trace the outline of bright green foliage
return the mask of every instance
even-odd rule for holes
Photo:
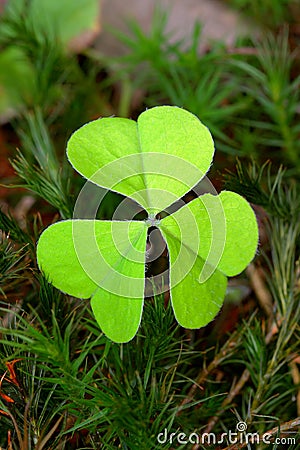
[[[78,219],[63,221],[49,227],[42,235],[38,244],[37,255],[40,268],[57,288],[71,295],[83,298],[92,297],[92,306],[96,319],[106,335],[116,342],[126,342],[133,338],[139,326],[143,306],[146,238],[148,228],[154,226],[160,229],[168,248],[170,268],[170,289],[172,305],[178,322],[186,328],[197,328],[205,325],[212,320],[220,308],[225,294],[227,276],[238,275],[254,257],[258,240],[257,224],[253,211],[243,198],[233,192],[222,192],[219,196],[203,195],[172,214],[160,220],[160,213],[186,193],[202,179],[211,164],[214,150],[212,138],[209,132],[193,114],[176,107],[164,106],[150,109],[141,114],[137,122],[126,119],[114,118],[99,119],[84,126],[73,134],[68,144],[68,156],[75,169],[93,183],[126,195],[136,201],[148,214],[147,221],[127,220],[102,221],[91,219]]]
[[[222,305],[226,288],[226,279],[224,275],[233,276],[241,272],[253,257],[257,244],[257,225],[250,206],[242,197],[231,192],[223,191],[219,197],[206,194],[192,201],[167,218],[163,219],[161,229],[167,241],[171,264],[170,273],[171,287],[179,279],[183,280],[172,289],[172,300],[175,314],[179,323],[187,328],[197,328],[205,325],[212,320]],[[193,255],[194,251],[191,247],[185,246],[181,248],[180,242],[186,243],[190,242],[190,235],[193,224],[190,219],[197,217],[196,225],[200,243],[197,255]],[[194,266],[185,274],[180,273],[186,271],[187,263],[191,257],[195,260]],[[199,302],[201,302],[201,314],[199,314]],[[179,256],[179,251],[183,252]],[[200,281],[198,279],[201,272]]]
[[[143,304],[144,288],[144,257],[147,227],[144,222],[119,222],[78,220],[76,221],[62,221],[46,229],[40,238],[37,253],[39,264],[49,276],[53,284],[61,290],[71,295],[82,298],[88,298],[92,296],[92,305],[93,311],[104,332],[118,342],[130,340],[136,332],[140,323]],[[122,293],[122,297],[114,293],[115,286]],[[120,257],[119,250],[130,260]],[[93,248],[92,242],[94,235],[96,239],[96,244]],[[117,233],[113,233],[113,227],[117,227]],[[80,237],[85,239],[76,239],[77,232]],[[99,289],[98,284],[107,287]],[[128,231],[130,240],[126,240]],[[53,241],[62,245],[53,245]],[[129,244],[134,241],[134,248]],[[132,277],[136,279],[132,285]],[[131,261],[134,256],[136,261]],[[120,325],[120,316],[122,320]]]
[[[150,109],[140,115],[137,122],[128,119],[118,118],[105,118],[91,122],[84,126],[70,138],[67,150],[68,158],[76,170],[84,176],[99,185],[131,197],[138,202],[148,211],[158,213],[190,190],[208,170],[213,157],[214,147],[212,138],[206,127],[193,115],[183,109],[166,107]],[[160,196],[157,195],[156,189],[160,189]]]

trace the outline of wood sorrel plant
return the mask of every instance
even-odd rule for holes
[[[227,276],[238,275],[254,257],[258,241],[258,231],[255,216],[249,204],[239,195],[225,190],[218,195],[206,193],[186,204],[179,199],[203,179],[211,164],[214,152],[213,140],[208,130],[193,114],[177,107],[163,106],[150,109],[142,113],[137,121],[121,118],[102,118],[86,124],[72,135],[67,145],[67,155],[74,168],[88,180],[77,200],[73,220],[64,220],[48,227],[42,234],[38,242],[37,255],[39,266],[54,286],[71,295],[81,298],[90,298],[95,317],[104,333],[115,342],[127,342],[135,336],[139,326],[143,309],[145,282],[145,255],[148,230],[154,229],[162,244],[154,253],[156,258],[167,246],[169,258],[169,286],[160,285],[160,292],[169,289],[172,305],[177,321],[184,327],[192,329],[202,327],[212,320],[220,309],[225,295]],[[111,221],[96,220],[96,213],[103,194],[95,197],[96,185],[126,195]],[[148,216],[146,220],[135,220],[138,211],[144,211]]]

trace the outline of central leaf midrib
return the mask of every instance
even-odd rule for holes
[[[148,187],[147,177],[146,176],[144,162],[143,154],[144,154],[142,146],[141,139],[138,126],[138,121],[137,123],[137,129],[138,145],[140,152],[141,158],[141,162],[142,176],[144,183],[146,195],[146,199],[147,205],[149,208],[151,207],[150,202]],[[146,208],[146,210],[149,214],[148,208]]]

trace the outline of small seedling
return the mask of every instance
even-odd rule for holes
[[[160,286],[161,291],[168,289],[177,322],[185,328],[194,329],[202,327],[213,319],[221,307],[225,294],[228,276],[234,276],[244,270],[255,254],[258,241],[258,230],[255,216],[249,204],[240,196],[227,190],[217,195],[205,193],[188,203],[179,200],[203,179],[211,164],[214,152],[214,144],[209,131],[194,115],[180,108],[168,106],[150,108],[141,114],[137,121],[121,118],[103,118],[90,122],[75,132],[68,141],[67,152],[69,160],[75,169],[88,180],[77,201],[74,218],[56,223],[47,228],[40,237],[37,248],[38,265],[53,285],[67,294],[81,298],[90,298],[94,315],[104,333],[115,342],[127,342],[135,336],[139,326],[143,309],[145,282],[145,257],[148,228],[159,230],[162,241],[166,243],[169,257],[169,286]],[[97,201],[94,213],[80,218],[78,212],[95,203],[91,192],[96,185],[122,194],[127,197],[117,210],[112,221],[96,220]],[[136,211],[145,211],[149,217],[145,220],[136,220]],[[128,198],[137,206],[129,219]],[[177,208],[169,207],[175,204]]]

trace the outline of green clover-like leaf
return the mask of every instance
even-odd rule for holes
[[[199,328],[211,321],[222,305],[226,288],[226,279],[224,275],[231,276],[237,275],[244,270],[255,254],[258,238],[258,232],[256,220],[250,205],[240,196],[232,192],[223,191],[219,196],[206,194],[190,202],[174,213],[161,221],[160,227],[168,246],[170,257],[170,276],[171,296],[173,307],[177,321],[186,328]],[[186,266],[191,267],[187,274],[182,274]],[[191,258],[194,264],[186,264]],[[195,246],[195,241],[199,244]]]
[[[104,332],[115,342],[126,342],[133,338],[139,326],[142,314],[145,278],[144,273],[145,251],[147,228],[144,222],[120,222],[85,220],[65,220],[50,226],[43,233],[38,241],[37,255],[39,266],[49,277],[53,285],[64,292],[76,297],[83,298],[92,297],[92,308],[96,319]],[[114,322],[121,320],[122,327]]]
[[[182,109],[168,106],[163,106],[150,109],[142,113],[136,122],[130,119],[118,118],[104,118],[93,121],[85,125],[72,135],[67,145],[67,155],[74,168],[86,178],[101,186],[123,194],[134,199],[150,213],[158,213],[189,191],[207,172],[211,164],[214,152],[214,146],[212,138],[207,128],[192,114]]]
[[[67,150],[68,157],[74,168],[92,183],[128,196],[149,213],[147,221],[127,220],[104,221],[78,218],[59,222],[47,228],[40,237],[37,249],[38,264],[54,286],[68,294],[82,298],[91,298],[91,304],[96,319],[104,333],[115,342],[126,342],[133,338],[139,327],[143,307],[145,283],[145,253],[148,227],[157,226],[161,239],[167,243],[170,267],[169,274],[169,285],[172,304],[177,321],[183,326],[189,328],[198,328],[205,325],[215,317],[223,302],[228,276],[238,275],[254,257],[258,240],[258,231],[255,216],[249,204],[240,196],[231,192],[223,192],[219,195],[204,194],[161,220],[156,215],[177,201],[203,178],[211,163],[214,151],[213,142],[209,132],[194,115],[180,108],[165,106],[150,109],[141,114],[136,122],[128,119],[116,118],[103,118],[89,123],[75,132],[69,140]],[[89,198],[85,194],[84,203]]]

